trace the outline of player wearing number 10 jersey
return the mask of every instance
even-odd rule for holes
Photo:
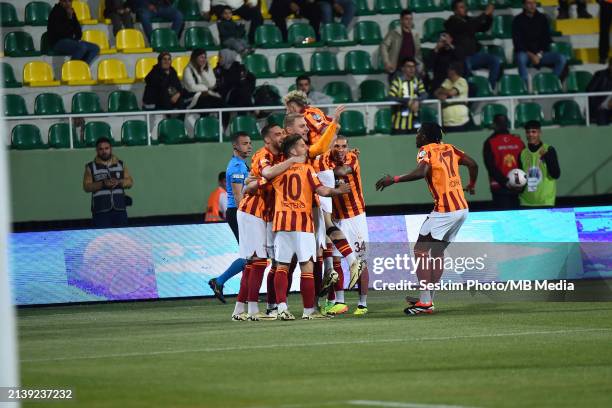
[[[423,223],[413,251],[418,262],[416,272],[419,282],[436,283],[440,280],[443,270],[444,250],[454,239],[468,215],[468,207],[464,194],[459,169],[459,164],[468,167],[470,180],[466,190],[473,195],[478,172],[478,167],[475,161],[462,151],[451,145],[442,142],[442,129],[437,123],[424,123],[418,131],[416,138],[416,145],[419,150],[417,156],[417,168],[410,173],[399,176],[386,176],[377,181],[376,189],[381,191],[392,184],[425,178],[426,182],[434,200],[434,209]],[[423,313],[432,313],[434,308],[433,303],[433,291],[421,290],[419,301],[409,301],[410,306],[403,311],[411,316]]]

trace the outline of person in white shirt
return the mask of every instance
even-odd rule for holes
[[[447,132],[456,132],[465,131],[469,120],[469,110],[467,106],[468,90],[468,84],[465,78],[462,77],[463,69],[463,62],[460,61],[451,63],[448,69],[448,77],[434,93],[435,97],[444,102],[442,112],[444,130]]]
[[[206,51],[202,49],[197,49],[191,52],[190,63],[184,68],[182,84],[185,90],[194,94],[186,109],[197,109],[216,108],[223,107],[224,105],[220,94],[216,92],[216,77],[212,69],[208,63]]]

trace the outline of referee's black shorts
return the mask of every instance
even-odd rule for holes
[[[237,241],[239,241],[239,233],[237,219],[237,208],[228,208],[226,211],[226,220],[235,236]]]

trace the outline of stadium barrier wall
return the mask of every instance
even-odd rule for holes
[[[237,257],[237,244],[228,225],[223,223],[113,229],[12,233],[10,239],[10,276],[15,304],[20,305],[211,296],[212,292],[207,284],[209,279],[218,275]],[[599,207],[470,213],[453,244],[447,250],[455,260],[454,266],[447,267],[443,278],[455,282],[476,279],[486,282],[518,280],[612,278],[612,206]],[[394,259],[397,255],[410,254],[410,243],[414,243],[426,214],[396,216],[368,217],[369,240],[367,244],[370,273],[370,285],[377,289],[383,282],[394,284],[415,277],[409,269],[390,266],[383,259]],[[236,294],[239,289],[240,275],[225,282],[225,294]],[[468,256],[482,259],[483,267],[466,269]],[[299,288],[299,274],[294,272],[292,290]]]
[[[127,211],[131,217],[204,213],[208,194],[216,187],[217,174],[225,169],[232,152],[230,143],[197,143],[199,144],[122,147],[115,147],[114,152],[128,167],[135,181],[134,187],[127,193],[134,198],[134,205]],[[54,150],[10,151],[9,156],[13,222],[90,219],[90,195],[82,191],[82,180],[85,164],[96,156],[93,148],[68,150]],[[612,191],[612,141],[609,127],[579,127],[549,128],[543,129],[543,140],[556,148],[561,168],[561,176],[558,182],[558,196],[582,196],[607,194]],[[414,168],[417,150],[414,136],[369,136],[350,138],[350,146],[359,148],[366,205],[428,204],[432,200],[425,183],[419,182],[395,186],[382,193],[375,192],[374,183],[384,173],[399,174]],[[472,132],[446,135],[445,141],[455,144],[476,159],[480,167],[476,195],[467,197],[469,201],[487,201],[491,199],[487,174],[482,158],[482,146],[491,131]],[[254,142],[254,150],[262,146],[262,142]],[[463,179],[467,183],[467,172],[462,171]]]

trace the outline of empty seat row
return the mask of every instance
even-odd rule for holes
[[[364,45],[379,45],[382,41],[382,34],[381,29],[377,22],[373,21],[360,21],[355,24],[353,31],[353,40],[350,39],[346,28],[343,24],[337,23],[332,23],[326,24],[321,27],[321,42],[314,41],[315,36],[315,32],[312,26],[306,23],[295,23],[288,27],[288,42],[283,42],[282,36],[278,26],[271,24],[265,24],[257,28],[255,35],[255,47],[268,49],[275,48],[300,47],[319,47],[324,45],[331,46],[347,46],[359,44]]]
[[[571,71],[568,75],[565,81],[565,89],[557,76],[549,72],[540,72],[535,74],[532,79],[533,94],[558,94],[566,92],[574,93],[581,92],[586,92],[586,88],[592,77],[592,73],[585,71]],[[488,79],[478,75],[474,75],[468,78],[468,83],[476,89],[474,96],[479,97],[491,97],[496,95],[501,96],[515,96],[528,95],[529,93],[523,80],[519,75],[511,74],[506,74],[501,77],[498,85],[498,90],[496,94],[491,88]]]

